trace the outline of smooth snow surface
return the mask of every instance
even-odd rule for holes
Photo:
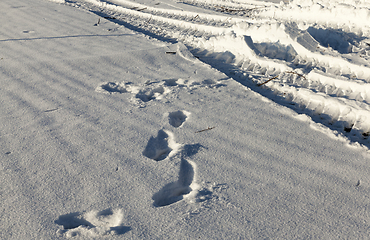
[[[0,5],[0,102],[0,211],[0,239],[350,239],[367,239],[370,235],[369,197],[370,97],[370,4],[364,0],[316,0],[268,1],[246,0],[137,0],[1,0]]]

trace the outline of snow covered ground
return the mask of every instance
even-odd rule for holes
[[[370,4],[364,0],[259,1],[253,0],[141,0],[137,1],[117,0],[1,0],[0,5],[0,102],[0,239],[306,239],[367,239],[370,234],[369,196],[370,98]]]

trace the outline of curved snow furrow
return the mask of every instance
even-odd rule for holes
[[[339,78],[335,76],[331,76],[323,73],[316,70],[314,70],[305,76],[299,71],[288,71],[281,74],[280,77],[284,83],[288,84],[290,87],[294,87],[298,89],[308,89],[314,92],[319,93],[323,93],[333,97],[344,98],[354,100],[360,104],[364,109],[370,111],[370,91],[370,85],[359,82],[350,81],[350,80],[343,77]]]
[[[142,20],[146,20],[147,25],[152,24],[153,21],[155,21],[163,26],[164,24],[168,26],[172,26],[172,27],[198,31],[210,33],[214,35],[221,35],[230,32],[230,28],[225,28],[217,27],[206,25],[193,23],[182,20],[172,19],[159,15],[155,15],[148,13],[127,8],[108,3],[95,0],[83,0],[101,8],[106,11],[110,11],[123,14],[127,17],[130,16]],[[134,21],[130,21],[131,24],[136,25]],[[171,31],[175,31],[177,30],[172,28]],[[143,28],[144,26],[140,26]]]
[[[269,2],[260,1],[256,0],[226,0],[228,1],[222,0],[184,0],[181,2],[190,3],[195,3],[213,5],[220,5],[233,7],[246,6],[253,6],[251,7],[258,6],[267,6],[276,5],[276,4]]]
[[[350,62],[346,59],[342,58],[339,54],[323,48],[319,44],[307,31],[300,30],[295,24],[277,23],[266,23],[261,25],[257,24],[250,26],[248,26],[243,23],[234,24],[233,31],[239,35],[247,35],[252,36],[254,44],[263,43],[273,43],[278,44],[281,46],[286,46],[288,54],[297,58],[293,62],[297,65],[304,65],[308,68],[315,68],[323,69],[329,73],[336,72],[343,76],[351,75],[368,82],[370,81],[370,68],[367,66],[363,66]],[[291,46],[291,48],[287,48],[287,46]],[[273,51],[278,51],[276,50],[270,49]],[[319,50],[323,50],[320,53]]]
[[[312,88],[327,94],[337,95],[339,97],[347,97],[354,100],[361,102],[366,102],[370,104],[370,84],[366,84],[357,82],[344,78],[340,79],[336,77],[327,76],[317,71],[311,71],[307,76],[310,82],[310,88]]]
[[[163,16],[164,12],[169,12],[173,16],[187,17],[190,21],[194,19],[194,15],[189,12],[183,12],[176,10],[168,10],[145,7],[145,5],[133,3],[126,0],[111,0],[109,2],[122,4],[131,8],[140,9],[153,9],[151,14],[108,3],[95,0],[85,0],[106,9],[137,17],[142,19],[143,18],[160,23],[161,27],[167,30],[166,34],[168,37],[180,39],[187,44],[195,48],[199,48],[199,43],[203,42],[202,38],[194,39],[193,35],[199,35],[204,38],[204,34],[208,36],[230,34],[234,32],[241,36],[249,35],[258,38],[253,40],[261,41],[257,36],[262,36],[262,40],[266,39],[265,31],[269,31],[269,41],[279,41],[287,46],[292,45],[294,50],[296,50],[301,57],[299,57],[299,65],[303,62],[311,67],[325,68],[327,72],[337,72],[342,70],[343,74],[348,75],[356,75],[356,77],[370,80],[370,68],[363,67],[349,62],[339,57],[333,64],[332,56],[327,56],[314,52],[319,44],[305,31],[300,31],[296,26],[289,26],[282,24],[273,24],[275,27],[270,24],[257,25],[259,27],[249,27],[250,24],[246,22],[239,23],[230,28],[222,27],[215,27],[208,24],[202,24],[189,22],[185,20],[181,20],[170,18]],[[248,54],[243,56],[264,68],[268,68],[267,70],[274,68],[282,69],[282,67],[277,67],[275,62],[272,63],[263,59],[258,59],[255,57],[250,58]],[[215,15],[204,16],[209,20],[209,18],[219,20],[219,16]],[[234,52],[224,47],[224,50]],[[235,48],[237,54],[241,51]],[[268,53],[265,57],[272,57]],[[180,35],[178,29],[181,29]],[[299,39],[302,42],[298,43]],[[217,46],[213,48],[216,50]],[[229,45],[227,42],[225,45]]]
[[[305,1],[297,0],[283,6],[272,6],[268,9],[262,10],[259,14],[260,17],[272,18],[287,21],[292,21],[313,24],[320,24],[327,27],[340,28],[362,35],[362,34],[369,35],[370,33],[369,23],[370,19],[370,14],[369,7],[363,6],[365,5],[360,6],[345,4],[338,4],[332,3],[325,6],[320,3],[325,1],[317,2]]]
[[[344,6],[359,7],[370,7],[370,2],[369,4],[368,0],[331,0],[327,1],[317,0],[312,1],[302,0],[293,0],[292,3],[303,6],[310,6],[313,4],[319,4],[324,7],[340,6],[340,5]]]
[[[250,15],[253,11],[268,7],[275,4],[268,2],[248,0],[246,1],[242,0],[238,1],[231,1],[211,0],[185,0],[181,2],[191,5],[220,12],[224,12],[229,14],[246,15],[246,14]]]
[[[199,42],[188,40],[184,42],[193,48],[195,52],[201,53],[209,57],[212,55],[216,59],[221,60],[226,63],[235,65],[244,70],[268,76],[279,74],[283,72],[293,70],[290,66],[286,64],[284,60],[274,59],[270,59],[266,56],[274,54],[266,52],[264,56],[253,43],[253,41],[250,36],[243,36],[228,35],[224,36],[212,37],[205,42],[203,38],[198,41]]]
[[[302,28],[296,18],[288,22],[279,22],[273,19],[259,18],[252,24],[249,18],[245,21],[218,15],[154,8],[124,0],[99,1],[95,0],[83,0],[91,3],[103,13],[114,16],[134,26],[161,36],[183,42],[199,57],[205,57],[238,67],[243,73],[256,75],[258,84],[275,76],[275,80],[263,85],[282,96],[290,103],[298,106],[311,116],[319,116],[319,121],[333,126],[341,131],[355,133],[360,137],[368,137],[370,129],[370,86],[363,81],[370,81],[370,68],[365,65],[360,65],[360,61],[349,62],[342,53],[321,46],[311,33],[316,33],[312,29]],[[349,34],[342,39],[353,36]],[[282,6],[273,5],[278,9]]]
[[[368,137],[370,133],[370,106],[366,104],[364,106],[355,100],[338,97],[332,97],[322,92],[316,92],[306,88],[297,88],[293,86],[289,86],[288,84],[282,84],[277,81],[266,84],[279,95],[285,98],[293,104],[298,106],[301,109],[307,109],[306,113],[314,117],[318,116],[324,124],[332,125],[333,128],[342,131],[348,132],[352,131],[353,134],[358,135],[363,135],[358,137]]]
[[[263,74],[268,73],[279,74],[280,72],[292,70],[282,61],[278,61],[274,59],[269,59],[259,54],[256,50],[251,39],[244,35],[235,35],[236,28],[232,28],[216,27],[202,24],[198,24],[170,18],[159,15],[155,15],[138,11],[96,0],[84,0],[106,10],[124,14],[125,20],[129,17],[133,17],[128,21],[132,24],[149,31],[156,31],[156,33],[167,37],[179,40],[183,42],[190,47],[199,51],[207,52],[207,55],[216,54],[217,58],[223,58],[224,53],[229,53],[228,63],[243,63],[244,68],[254,69]],[[246,22],[242,26],[247,26],[250,24]],[[140,20],[146,20],[143,25]],[[247,68],[245,63],[247,63]]]
[[[244,57],[244,61],[252,62],[251,64],[259,66],[263,69],[265,67],[267,72],[271,72],[271,69],[278,69],[278,71],[286,71],[290,69],[289,67],[284,67],[280,64],[263,57],[256,57],[255,54],[250,54],[250,49],[246,49],[245,46],[244,40],[241,40],[238,44],[236,39],[244,38],[245,35],[258,36],[265,36],[265,34],[261,34],[261,31],[270,31],[270,40],[274,38],[273,36],[276,31],[272,30],[271,25],[268,25],[263,27],[259,27],[257,32],[249,29],[248,28],[249,23],[242,23],[240,27],[236,26],[228,29],[201,24],[190,23],[186,21],[169,18],[159,15],[154,15],[130,9],[120,6],[109,4],[105,2],[99,2],[95,0],[88,0],[88,1],[106,9],[113,11],[117,11],[124,14],[133,16],[140,19],[144,18],[152,22],[156,21],[156,26],[166,30],[164,34],[168,37],[179,39],[183,41],[189,46],[195,48],[218,52],[229,51],[235,55],[239,63]],[[306,56],[305,62],[308,59],[316,59],[315,63],[321,63],[323,62],[331,68],[330,63],[331,58],[327,58],[318,54],[312,53],[300,44],[293,40],[284,32],[286,40],[287,38],[286,44],[293,44],[296,49],[300,49],[300,55]],[[356,71],[351,71],[345,74],[356,74],[356,76],[360,76],[360,74],[364,73],[366,77],[370,76],[370,71],[367,72],[368,69],[360,69],[362,68],[344,61],[337,61],[337,64],[342,65],[350,64],[350,69],[354,69]],[[226,38],[223,40],[219,38],[217,39],[206,40],[205,36],[209,37],[216,35],[222,36]],[[234,32],[241,36],[238,36],[234,40],[224,36]],[[239,46],[238,49],[230,49],[230,42],[235,42]],[[283,40],[282,34],[276,34],[276,41]],[[142,8],[145,5],[138,5],[134,4],[129,7],[133,6]],[[113,2],[130,3],[127,1],[117,0]],[[265,57],[271,57],[271,54],[266,54]],[[194,35],[201,36],[194,39]],[[213,43],[213,46],[209,44],[209,42]],[[207,45],[206,49],[204,45]]]
[[[155,15],[159,15],[168,18],[186,21],[194,21],[196,20],[201,22],[199,23],[205,22],[206,25],[209,25],[211,20],[213,24],[214,23],[222,23],[222,25],[229,25],[234,24],[238,22],[247,21],[244,19],[238,18],[234,18],[229,16],[215,15],[217,14],[196,13],[194,12],[177,10],[157,8],[155,7],[150,7],[142,4],[136,3],[126,0],[103,0],[99,2],[102,2],[118,6],[131,9],[132,10],[148,13]]]
[[[313,117],[318,116],[324,124],[329,124],[333,128],[341,131],[350,132],[358,137],[367,139],[370,133],[370,84],[363,84],[365,83],[351,81],[343,77],[340,79],[334,76],[329,76],[318,71],[312,71],[305,76],[297,71],[283,72],[274,80],[264,84],[270,89],[278,95],[284,98],[292,104],[297,106],[302,110],[306,109],[305,113]]]
[[[322,55],[317,53],[313,53],[308,51],[302,51],[307,53],[306,55],[300,54],[296,60],[296,64],[303,64],[311,67],[312,68],[323,69],[327,73],[331,74],[335,74],[339,76],[351,76],[359,80],[363,80],[365,82],[370,82],[370,67],[358,65],[358,64],[351,63],[344,59],[340,57],[335,57],[328,55]],[[302,58],[301,56],[305,56]]]

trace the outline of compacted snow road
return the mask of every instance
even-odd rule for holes
[[[348,0],[297,1],[213,0],[158,1],[94,0],[1,0],[0,5],[0,113],[0,239],[303,239],[366,239],[369,235],[369,186],[370,76],[369,5],[366,1]]]

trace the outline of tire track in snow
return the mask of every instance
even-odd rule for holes
[[[370,4],[364,1],[348,0],[313,1],[293,0],[290,4],[279,8],[273,6],[260,14],[262,15],[260,16],[269,17],[273,16],[275,18],[287,21],[291,19],[298,22],[314,24],[316,23],[323,24],[328,27],[339,28],[343,28],[347,31],[355,31],[361,34],[363,33],[368,34],[370,29],[368,23],[370,16],[369,12]]]
[[[352,140],[369,146],[370,116],[370,97],[369,93],[370,71],[369,57],[370,53],[369,27],[355,19],[338,14],[344,9],[349,11],[349,17],[359,11],[362,20],[370,19],[370,15],[366,13],[368,6],[365,2],[359,5],[354,1],[348,3],[338,0],[335,7],[323,1],[322,5],[312,2],[308,3],[296,0],[288,4],[276,4],[252,1],[186,1],[179,3],[194,6],[194,12],[151,7],[125,0],[100,1],[96,0],[75,1],[73,5],[109,16],[112,20],[116,19],[127,23],[144,32],[150,32],[158,36],[183,42],[193,53],[206,63],[212,62],[214,67],[232,69],[228,74],[240,82],[258,92],[263,92],[262,87],[274,93],[279,97],[268,96],[274,100],[299,112],[310,115],[314,120],[346,135]],[[328,46],[319,38],[324,34],[340,43]],[[333,17],[328,20],[318,19],[314,13],[327,14]],[[254,84],[260,84],[274,77],[276,78],[259,88]],[[202,9],[214,10],[214,14],[205,14]],[[303,13],[299,17],[295,12]],[[238,9],[241,11],[225,11]],[[342,45],[350,50],[343,49]]]
[[[181,40],[195,49],[205,50],[212,52],[230,51],[234,53],[236,49],[227,49],[229,44],[232,40],[242,46],[245,45],[245,36],[253,36],[252,44],[262,42],[261,38],[266,40],[266,32],[269,32],[268,37],[270,41],[282,42],[281,47],[293,45],[294,49],[298,51],[298,56],[294,59],[296,64],[303,64],[307,67],[314,67],[323,69],[328,72],[343,72],[340,74],[349,75],[354,74],[358,78],[370,81],[370,68],[352,63],[336,55],[337,59],[333,65],[332,63],[333,55],[324,55],[315,49],[320,48],[318,42],[306,31],[302,31],[292,24],[282,24],[270,22],[260,23],[257,21],[249,21],[222,17],[221,19],[218,15],[203,15],[187,12],[183,12],[176,10],[170,10],[149,8],[144,5],[134,3],[124,0],[115,0],[114,3],[121,3],[120,6],[94,0],[87,0],[103,8],[120,12],[134,18],[129,21],[133,24],[138,19],[147,19],[146,24],[137,26],[152,31],[154,30],[149,27],[155,22],[155,26],[160,26],[163,35],[174,39]],[[253,53],[243,54],[242,58],[246,59],[250,59],[254,58],[256,64],[270,66],[274,61],[268,61],[265,64],[265,57],[271,57],[271,55],[262,53],[262,58],[257,61]],[[229,25],[224,23],[220,26],[210,26],[209,21],[210,17],[213,25],[217,25],[220,21],[224,22],[230,19]],[[195,23],[192,22],[196,17],[200,19],[207,19],[207,21],[202,20]],[[205,41],[211,42],[212,47],[205,43]],[[248,47],[253,48],[250,43]],[[171,12],[171,16],[166,14]],[[154,31],[158,33],[158,29]]]
[[[185,0],[181,2],[188,4],[196,6],[203,8],[210,9],[214,11],[226,12],[231,14],[244,16],[248,15],[254,10],[260,9],[261,8],[265,8],[274,4],[268,2],[258,1],[254,1],[250,0],[246,2],[241,0],[237,1],[227,1],[207,0]]]
[[[209,20],[195,23],[191,22],[196,18],[203,19],[201,14],[194,15],[188,12],[183,12],[174,10],[170,10],[147,8],[140,4],[130,4],[130,2],[125,0],[116,0],[112,2],[125,3],[117,6],[106,2],[99,2],[95,0],[87,0],[102,8],[116,11],[127,15],[136,19],[130,19],[129,23],[133,24],[139,20],[148,19],[143,25],[139,24],[137,26],[147,30],[161,34],[174,39],[180,40],[195,49],[207,50],[209,52],[221,52],[229,51],[233,53],[239,51],[234,48],[229,50],[230,42],[234,42],[239,45],[238,50],[240,48],[248,54],[243,54],[237,58],[254,59],[253,64],[257,64],[266,66],[277,65],[272,61],[266,61],[263,53],[259,60],[249,48],[253,48],[253,41],[259,41],[258,36],[266,37],[265,31],[270,31],[269,38],[275,38],[277,42],[283,37],[287,46],[293,44],[295,48],[300,50],[300,54],[306,57],[294,59],[300,63],[305,63],[306,66],[314,66],[320,64],[318,67],[324,68],[329,71],[336,67],[331,65],[331,57],[323,56],[305,47],[314,48],[319,44],[306,32],[301,32],[295,27],[288,26],[284,24],[276,24],[272,27],[271,23],[261,25],[256,21],[248,22],[244,21],[242,25],[238,25],[242,20],[234,20],[227,24],[223,23],[219,26],[210,26],[209,17],[213,25],[217,25],[218,22],[224,22],[230,18],[220,18],[216,15],[207,15],[203,17]],[[338,59],[335,64],[340,66],[333,71],[343,69],[344,65],[349,65],[346,70],[351,69],[344,74],[354,74],[358,77],[370,78],[370,70],[349,62],[342,59]],[[253,40],[245,48],[245,36],[253,36]],[[153,24],[161,29],[150,29]],[[275,32],[271,32],[271,28],[277,28]],[[210,42],[211,46],[205,43],[205,41]],[[143,12],[150,9],[150,13]],[[124,7],[127,4],[130,8]],[[253,22],[257,27],[252,26]],[[166,14],[171,11],[171,15]],[[276,35],[272,37],[271,33]],[[297,37],[297,41],[293,40]]]

